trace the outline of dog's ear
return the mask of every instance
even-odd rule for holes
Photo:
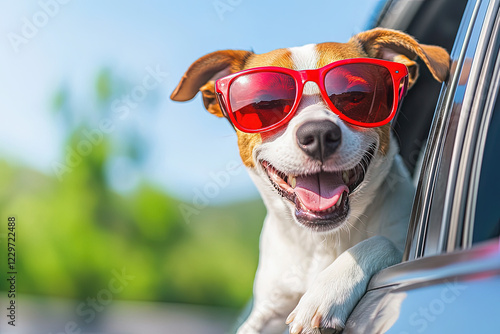
[[[223,50],[211,53],[204,56],[195,61],[188,69],[171,95],[170,98],[175,101],[186,101],[190,100],[200,91],[202,92],[204,107],[211,113],[219,117],[223,116],[215,96],[215,81],[220,78],[234,72],[240,71],[243,67],[247,58],[252,54],[252,52],[240,50]]]
[[[447,77],[449,72],[450,62],[450,58],[446,50],[440,47],[436,46],[420,44],[410,36],[402,32],[390,29],[376,28],[358,34],[352,37],[351,41],[359,43],[364,50],[370,57],[383,59],[403,63],[408,67],[409,75],[409,87],[412,86],[418,77],[418,64],[414,61],[417,57],[421,58],[427,66],[435,79],[442,83]]]

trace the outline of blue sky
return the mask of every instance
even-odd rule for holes
[[[218,119],[204,110],[199,96],[187,103],[176,103],[169,100],[169,96],[187,67],[195,60],[205,54],[220,49],[250,49],[259,54],[273,49],[329,41],[347,41],[354,33],[364,30],[379,0],[281,1],[218,0],[214,1],[98,1],[68,0],[14,1],[0,0],[2,11],[0,23],[0,72],[3,78],[0,82],[0,159],[7,160],[14,164],[31,166],[49,175],[54,175],[53,161],[62,161],[64,130],[54,114],[50,112],[51,97],[63,85],[71,92],[73,101],[84,109],[87,105],[91,90],[88,86],[101,68],[108,67],[138,86],[147,74],[146,68],[159,68],[167,74],[166,79],[153,91],[158,100],[153,106],[141,105],[116,127],[135,127],[146,137],[149,148],[146,162],[140,171],[127,167],[127,163],[119,159],[109,167],[113,175],[112,184],[118,189],[125,188],[141,177],[146,178],[166,191],[189,201],[197,189],[201,189],[209,182],[213,173],[224,171],[229,162],[241,165],[237,150],[235,134],[225,120]],[[212,199],[217,203],[256,196],[256,191],[242,167],[231,178],[230,184]],[[13,36],[23,36],[27,21],[38,24],[37,31],[17,45],[12,42]],[[154,112],[146,112],[146,108],[154,108]]]

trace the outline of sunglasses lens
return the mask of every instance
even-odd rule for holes
[[[260,72],[246,74],[238,77],[232,82],[229,91],[229,101],[234,117],[239,125],[248,130],[260,130],[276,124],[283,120],[290,112],[294,103],[296,92],[296,86],[294,78],[287,74],[275,72]]]
[[[342,114],[355,121],[367,124],[380,122],[385,120],[390,116],[392,109],[394,90],[391,75],[388,69],[382,66],[374,64],[347,64],[331,69],[325,76],[325,89],[329,98],[332,103]]]

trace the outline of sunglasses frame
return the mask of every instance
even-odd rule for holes
[[[286,68],[270,66],[253,68],[237,72],[221,78],[216,81],[215,88],[217,98],[223,114],[231,123],[235,128],[243,132],[250,133],[259,133],[269,131],[280,127],[288,122],[295,114],[302,98],[303,90],[306,82],[310,81],[314,82],[319,86],[322,97],[332,112],[336,114],[339,118],[353,125],[367,128],[378,127],[389,123],[394,117],[398,109],[400,103],[407,92],[408,80],[408,69],[404,64],[390,61],[373,58],[351,58],[333,62],[325,66],[318,69],[298,70],[294,70]],[[392,109],[388,117],[381,121],[373,123],[366,123],[354,120],[341,113],[333,104],[328,97],[325,87],[325,76],[331,69],[348,64],[371,64],[380,66],[386,68],[389,72],[391,76],[394,91]],[[230,104],[225,101],[229,101],[229,92],[232,82],[237,78],[243,75],[258,72],[273,72],[286,74],[290,76],[294,79],[296,86],[296,95],[292,107],[287,116],[277,123],[260,129],[247,129],[237,122]]]

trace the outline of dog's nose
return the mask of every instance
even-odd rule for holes
[[[324,121],[312,121],[302,124],[297,130],[296,134],[298,146],[309,156],[314,159],[323,162],[334,153],[341,143],[341,130],[334,122],[322,120]]]

